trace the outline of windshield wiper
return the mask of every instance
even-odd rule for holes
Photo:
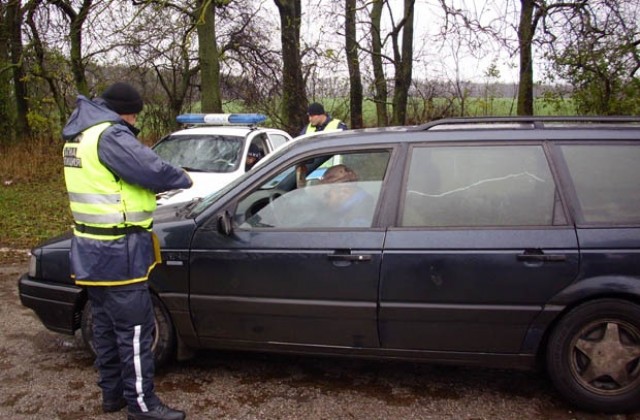
[[[182,166],[182,169],[189,172],[207,172],[206,170],[194,168],[192,167]]]

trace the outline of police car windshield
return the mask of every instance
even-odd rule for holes
[[[162,159],[176,166],[182,167],[189,171],[198,172],[229,173],[233,172],[239,167],[244,147],[244,137],[227,135],[191,134],[189,135],[170,135],[156,144],[153,149]]]

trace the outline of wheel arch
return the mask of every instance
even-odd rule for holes
[[[629,276],[600,276],[582,280],[572,284],[558,293],[542,307],[542,311],[530,325],[523,341],[521,353],[532,353],[536,355],[536,363],[542,366],[545,362],[545,354],[549,338],[562,318],[574,309],[586,303],[602,299],[616,299],[625,300],[640,305],[640,279]]]

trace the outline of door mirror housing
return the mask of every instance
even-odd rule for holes
[[[232,219],[230,214],[228,211],[224,211],[221,215],[218,216],[217,224],[217,228],[218,232],[226,236],[230,236],[233,232]]]

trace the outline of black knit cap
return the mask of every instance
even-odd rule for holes
[[[132,86],[126,83],[120,82],[111,85],[103,92],[101,96],[105,101],[110,109],[121,115],[132,114],[137,114],[141,112],[143,108],[143,101],[138,91]]]
[[[325,111],[323,105],[319,103],[313,103],[309,105],[307,112],[307,114],[311,116],[316,115],[321,115],[325,114]]]
[[[257,145],[252,143],[249,148],[249,150],[247,156],[253,157],[257,159],[261,159],[264,155],[264,154],[259,148]]]

